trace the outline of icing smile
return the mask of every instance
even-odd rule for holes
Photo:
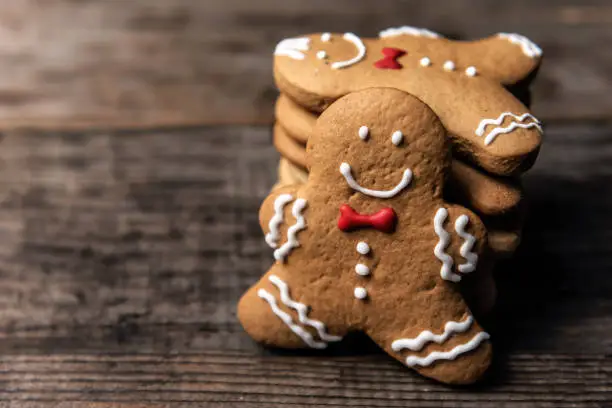
[[[403,174],[402,178],[398,184],[393,188],[389,190],[375,190],[366,188],[359,185],[353,177],[350,164],[343,162],[340,167],[340,171],[349,186],[354,190],[368,196],[379,198],[392,198],[398,194],[409,185],[412,179],[412,172],[410,169],[406,169]]]

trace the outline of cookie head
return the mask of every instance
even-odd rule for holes
[[[400,199],[425,195],[440,196],[445,173],[450,163],[450,151],[444,129],[437,117],[430,108],[417,98],[399,90],[388,88],[372,88],[350,94],[340,99],[322,114],[308,143],[307,152],[311,175],[319,184],[331,187],[336,186],[348,195],[356,193],[373,198],[386,199]]]

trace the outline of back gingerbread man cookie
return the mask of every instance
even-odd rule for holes
[[[423,375],[445,383],[466,384],[478,380],[490,365],[492,354],[489,336],[475,320],[465,303],[456,284],[464,274],[473,272],[484,255],[486,232],[480,219],[468,209],[444,202],[442,192],[451,161],[448,138],[440,120],[426,104],[405,92],[388,88],[374,88],[347,95],[330,106],[319,119],[307,147],[310,175],[305,185],[284,187],[271,192],[260,209],[260,221],[267,242],[274,250],[275,264],[243,297],[238,306],[238,316],[247,333],[256,340],[270,346],[288,348],[310,347],[323,350],[330,343],[340,341],[349,331],[363,331],[390,355]]]

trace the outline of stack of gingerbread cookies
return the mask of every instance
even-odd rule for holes
[[[521,175],[531,167],[535,160],[540,146],[542,129],[540,121],[529,112],[529,86],[539,67],[542,53],[539,47],[525,37],[517,34],[501,33],[478,41],[462,42],[449,40],[429,30],[405,26],[382,31],[377,39],[364,39],[352,34],[319,33],[281,41],[275,51],[274,72],[276,83],[281,92],[276,104],[276,122],[273,132],[274,144],[281,156],[278,171],[278,186],[305,183],[308,177],[307,144],[320,114],[337,99],[352,92],[375,87],[388,87],[405,91],[426,103],[442,119],[452,146],[452,168],[444,189],[444,196],[448,201],[466,206],[482,218],[488,230],[488,246],[492,254],[489,269],[494,268],[495,259],[511,257],[519,244],[523,225],[524,195],[521,186]],[[482,310],[489,310],[495,299],[495,287],[492,279],[482,279],[477,290]]]

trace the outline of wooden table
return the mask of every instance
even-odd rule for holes
[[[612,407],[612,5],[607,1],[487,1],[481,0],[371,1],[113,0],[9,1],[0,12],[0,127],[0,406],[116,407],[175,406],[264,407],[279,406],[448,407]],[[270,143],[274,90],[271,71],[271,49],[279,38],[304,32],[332,30],[374,35],[379,29],[404,24],[424,25],[453,37],[471,38],[499,31],[519,31],[543,45],[547,57],[534,93],[533,111],[546,122],[546,141],[538,162],[525,181],[532,210],[520,252],[499,270],[500,300],[496,315],[489,323],[498,356],[490,379],[476,388],[448,388],[414,375],[359,336],[349,340],[345,348],[321,354],[265,350],[246,337],[235,317],[236,300],[272,262],[257,222],[257,208],[274,181],[277,156]]]

